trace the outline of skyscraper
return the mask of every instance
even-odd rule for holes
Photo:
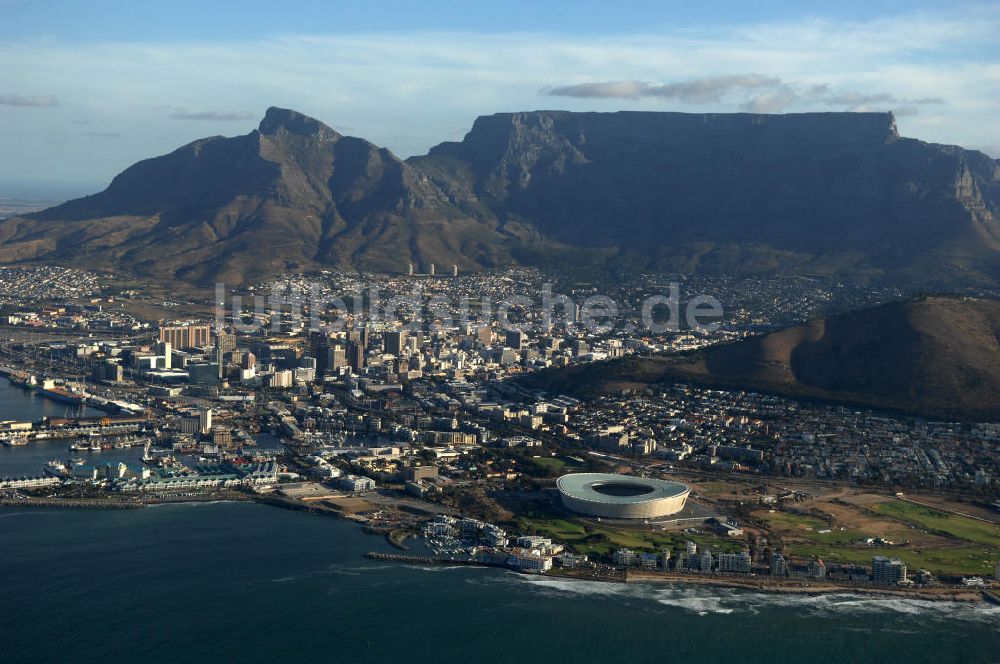
[[[352,369],[356,371],[362,369],[365,365],[365,352],[363,347],[357,342],[352,341],[348,344],[347,353],[347,360]]]
[[[406,342],[406,336],[405,332],[399,331],[389,331],[384,333],[383,340],[384,352],[399,357],[403,354],[403,349]]]
[[[510,330],[506,332],[506,346],[518,351],[522,350],[525,340],[525,334],[520,330]]]

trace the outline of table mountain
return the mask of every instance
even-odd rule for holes
[[[519,262],[556,266],[561,261],[613,261],[633,267],[680,271],[787,272],[899,277],[927,283],[995,284],[1000,280],[1000,164],[982,153],[900,137],[890,113],[723,114],[530,112],[480,116],[463,141],[439,144],[426,155],[402,160],[362,139],[343,136],[321,123],[290,110],[270,108],[256,132],[234,138],[210,137],[128,168],[103,192],[38,213],[0,221],[0,262],[50,260],[202,282],[253,280],[284,269],[337,268],[400,271],[411,261],[472,269]]]

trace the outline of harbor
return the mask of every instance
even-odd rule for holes
[[[36,393],[45,398],[57,403],[65,404],[81,412],[88,407],[105,413],[125,415],[141,415],[146,409],[138,405],[106,398],[87,391],[86,386],[64,379],[55,379],[15,370],[9,367],[0,367],[0,377],[4,378],[13,387]]]

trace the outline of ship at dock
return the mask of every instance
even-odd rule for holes
[[[147,410],[141,405],[111,399],[87,392],[84,387],[66,380],[43,377],[39,380],[35,375],[24,372],[7,370],[3,373],[12,385],[37,393],[56,402],[67,404],[77,409],[87,406],[110,413],[119,413],[130,416],[142,415]]]
[[[44,378],[39,382],[35,375],[12,373],[8,378],[11,384],[39,394],[55,401],[81,407],[87,405],[89,395],[75,385],[67,382],[57,383],[56,379]]]

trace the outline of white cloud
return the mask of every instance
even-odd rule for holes
[[[189,111],[183,108],[177,107],[169,110],[168,114],[172,119],[192,120],[228,121],[243,120],[248,120],[253,118],[253,114],[246,111],[221,111],[215,110],[193,111]]]
[[[764,88],[773,88],[782,86],[780,79],[754,74],[709,77],[661,84],[655,84],[638,81],[617,81],[593,83],[587,83],[543,89],[544,93],[555,96],[586,98],[627,98],[636,99],[647,97],[691,103],[718,102],[731,93]]]
[[[255,42],[74,44],[48,40],[0,43],[0,88],[10,90],[44,89],[58,95],[58,105],[43,113],[26,113],[0,105],[0,140],[7,158],[0,165],[0,175],[82,177],[98,172],[104,181],[135,160],[166,152],[208,133],[236,134],[251,130],[268,105],[294,108],[334,126],[350,126],[353,132],[404,156],[422,153],[437,142],[460,139],[477,114],[556,107],[572,110],[799,111],[876,109],[901,111],[900,132],[927,140],[968,145],[997,145],[995,110],[1000,104],[1000,61],[994,47],[1000,40],[999,12],[977,9],[961,14],[914,14],[867,23],[814,21],[676,30],[647,34],[579,37],[553,34],[392,33],[320,37],[280,36]],[[59,129],[82,117],[126,137],[97,152],[89,142]],[[558,97],[538,92],[555,86],[575,94]],[[169,122],[172,110],[198,122]]]
[[[49,108],[57,106],[58,102],[54,95],[35,96],[14,94],[0,94],[0,105],[19,107]]]

